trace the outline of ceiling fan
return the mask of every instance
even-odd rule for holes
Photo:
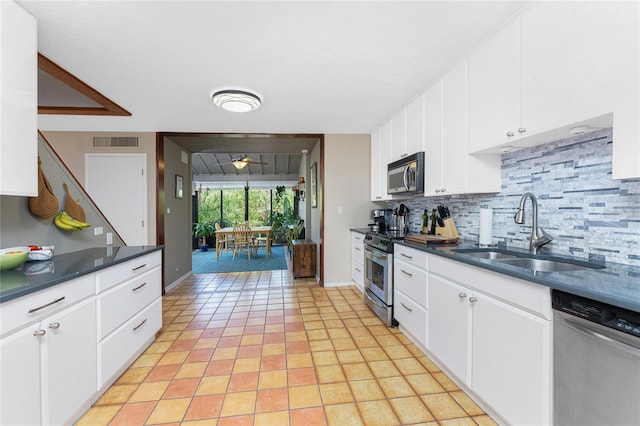
[[[226,163],[220,163],[220,165],[227,164],[233,164],[234,167],[238,169],[243,169],[249,164],[267,165],[268,163],[265,162],[255,161],[251,158],[246,155],[247,154],[243,154],[238,157],[234,158],[232,157],[231,161]]]

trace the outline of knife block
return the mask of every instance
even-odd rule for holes
[[[453,218],[449,217],[451,218],[444,219],[444,227],[436,226],[436,235],[437,235],[449,238],[458,238],[459,236]]]

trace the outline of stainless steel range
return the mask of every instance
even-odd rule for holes
[[[366,304],[389,326],[394,326],[398,324],[393,318],[393,242],[394,236],[390,236],[377,233],[366,233],[364,241],[365,259],[364,290],[364,299]]]

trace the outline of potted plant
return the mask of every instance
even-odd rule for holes
[[[205,238],[215,235],[215,226],[209,222],[199,222],[193,224],[193,233],[195,237],[199,239],[200,243],[200,250],[204,252],[208,251],[208,245]]]
[[[290,254],[292,251],[292,245],[293,241],[299,239],[301,233],[304,226],[303,220],[297,219],[294,223],[288,226],[286,238]]]

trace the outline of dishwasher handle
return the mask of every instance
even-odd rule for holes
[[[637,345],[630,342],[621,340],[612,335],[606,335],[599,331],[577,320],[572,317],[568,317],[564,315],[561,315],[567,325],[588,335],[611,344],[615,344],[621,346],[627,350],[632,350],[636,356],[640,356],[637,352],[640,351],[640,344]]]

